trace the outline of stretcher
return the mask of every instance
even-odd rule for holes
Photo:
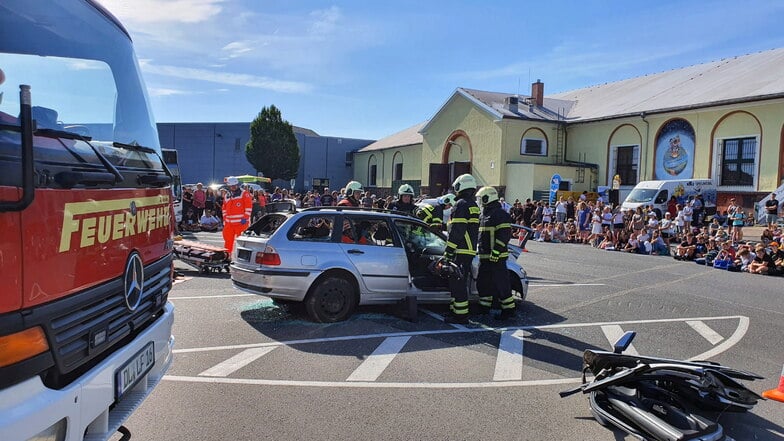
[[[222,270],[229,273],[230,255],[226,248],[213,246],[193,241],[181,240],[175,241],[173,247],[176,258],[197,269],[203,274],[207,274],[213,272],[219,272]]]

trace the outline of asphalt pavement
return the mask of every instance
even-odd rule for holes
[[[348,322],[315,325],[300,313],[280,310],[267,298],[234,290],[226,273],[204,275],[178,262],[183,275],[169,295],[176,308],[174,365],[154,393],[126,423],[136,440],[258,440],[410,439],[459,440],[609,440],[628,439],[594,422],[585,395],[559,398],[558,392],[580,384],[582,351],[587,348],[608,349],[613,338],[628,329],[639,332],[632,349],[642,354],[675,358],[708,359],[768,377],[748,385],[757,392],[776,387],[784,363],[783,278],[726,272],[666,257],[633,255],[572,244],[530,243],[521,260],[532,280],[528,298],[515,321],[501,323],[486,315],[475,315],[467,327],[443,323],[444,307],[421,305],[416,322],[402,320],[391,307],[363,307]],[[716,416],[727,432],[738,440],[784,440],[784,403],[764,401],[748,413]],[[220,245],[220,233],[198,233],[198,240]]]

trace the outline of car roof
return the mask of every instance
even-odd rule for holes
[[[323,206],[319,207],[312,207],[301,210],[300,213],[327,212],[345,212],[353,215],[370,216],[375,216],[382,215],[395,218],[409,219],[422,222],[420,220],[403,212],[385,209],[361,207],[333,206]]]

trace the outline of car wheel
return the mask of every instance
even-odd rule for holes
[[[327,277],[319,282],[305,300],[305,304],[308,315],[316,322],[329,323],[341,321],[345,320],[353,314],[357,304],[357,294],[355,289],[350,281],[342,277]]]

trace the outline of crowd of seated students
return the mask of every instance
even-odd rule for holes
[[[532,219],[533,234],[531,240],[542,242],[587,244],[600,249],[650,255],[671,256],[678,260],[688,260],[718,268],[752,273],[784,276],[784,239],[780,225],[766,226],[758,241],[743,241],[743,228],[746,224],[746,214],[738,208],[729,216],[716,216],[705,222],[698,218],[693,218],[688,209],[678,204],[675,215],[666,211],[661,220],[652,207],[640,207],[635,210],[624,210],[597,202],[579,201],[574,210],[575,218],[569,218],[562,222],[543,216],[541,221]],[[733,225],[733,218],[737,219]]]

